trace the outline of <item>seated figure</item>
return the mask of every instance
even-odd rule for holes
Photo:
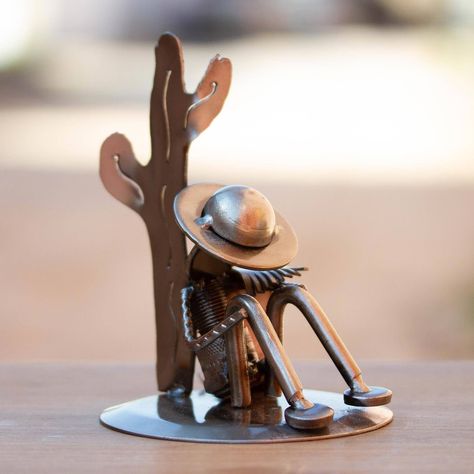
[[[306,269],[285,267],[297,253],[297,239],[291,227],[272,207],[269,201],[259,192],[246,186],[222,186],[210,184],[198,184],[186,188],[177,195],[174,205],[175,218],[183,231],[195,244],[188,258],[189,285],[182,290],[182,314],[185,338],[197,355],[203,371],[205,390],[221,398],[229,398],[235,408],[250,406],[253,392],[259,391],[271,396],[278,396],[282,391],[289,405],[285,412],[286,423],[296,429],[318,429],[326,426],[332,421],[333,411],[330,407],[312,402],[305,398],[302,385],[282,345],[282,318],[285,305],[293,304],[300,310],[323,345],[349,387],[344,393],[344,400],[347,405],[370,406],[388,404],[391,399],[391,391],[382,387],[369,387],[364,382],[359,368],[322,309],[304,286],[286,281]]]

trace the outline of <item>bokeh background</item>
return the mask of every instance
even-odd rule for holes
[[[208,181],[251,184],[262,190],[297,229],[301,249],[295,263],[311,267],[304,281],[320,301],[356,358],[391,360],[466,358],[474,357],[474,3],[467,0],[179,0],[37,0],[0,0],[0,360],[84,360],[153,361],[155,344],[150,253],[144,226],[138,217],[107,194],[98,178],[98,151],[102,140],[115,130],[127,134],[143,163],[149,154],[148,103],[154,66],[153,47],[160,32],[173,31],[184,40],[187,85],[191,91],[216,52],[231,58],[234,68],[233,84],[225,107],[210,128],[193,143],[190,154],[190,182]],[[290,311],[286,321],[286,345],[293,358],[326,357],[302,318]]]

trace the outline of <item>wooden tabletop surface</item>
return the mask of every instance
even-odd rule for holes
[[[119,472],[136,473],[273,473],[348,472],[474,472],[474,361],[446,362],[363,363],[367,382],[390,387],[395,395],[391,406],[396,417],[390,425],[377,431],[357,436],[330,440],[272,445],[220,445],[187,443],[138,438],[109,430],[99,424],[98,415],[106,407],[154,393],[154,375],[152,365],[129,364],[0,364],[0,472],[95,473]],[[343,385],[332,366],[322,362],[295,363],[306,387],[342,392]]]

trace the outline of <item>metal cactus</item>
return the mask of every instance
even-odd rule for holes
[[[173,35],[168,33],[161,36],[155,49],[156,65],[150,108],[151,157],[146,165],[142,165],[136,160],[131,144],[124,135],[116,133],[108,137],[103,143],[100,154],[100,177],[106,189],[117,199],[137,212],[145,222],[150,240],[153,264],[157,351],[157,377],[159,390],[191,390],[194,365],[194,354],[185,343],[180,320],[180,291],[186,284],[186,253],[185,238],[175,222],[173,214],[173,201],[177,193],[187,186],[187,155],[190,144],[199,134],[207,128],[220,111],[229,91],[231,80],[231,64],[228,59],[217,56],[211,61],[203,78],[194,93],[186,92],[183,79],[183,56],[180,41]]]

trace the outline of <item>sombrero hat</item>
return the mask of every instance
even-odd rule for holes
[[[297,238],[289,223],[277,212],[272,207],[268,200],[260,193],[254,189],[246,186],[224,186],[217,184],[196,184],[184,188],[176,197],[174,203],[174,213],[178,224],[184,232],[197,246],[226,263],[244,268],[260,270],[276,269],[286,265],[293,259],[297,252]]]

